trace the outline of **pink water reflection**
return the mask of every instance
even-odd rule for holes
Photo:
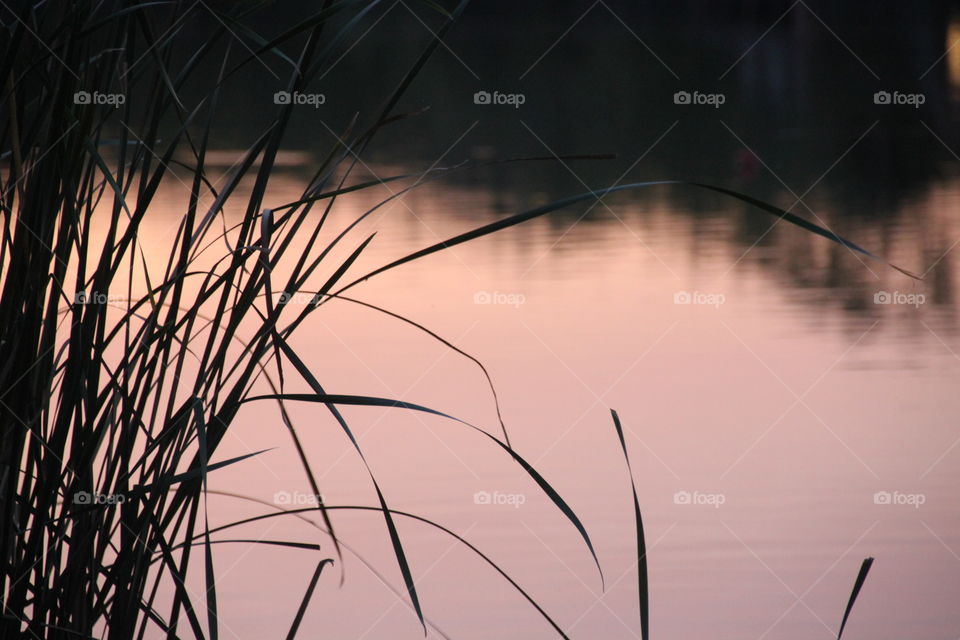
[[[723,205],[704,223],[671,206],[671,190],[663,189],[642,204],[612,199],[612,214],[575,226],[537,221],[400,268],[353,289],[351,295],[419,321],[485,362],[497,386],[513,444],[569,500],[592,536],[606,576],[607,593],[578,534],[517,465],[482,436],[448,420],[395,410],[343,409],[392,507],[429,517],[467,537],[503,566],[574,637],[639,637],[632,513],[628,478],[608,411],[616,407],[624,423],[647,529],[654,635],[677,638],[828,638],[835,632],[860,562],[868,554],[878,558],[849,625],[850,638],[951,637],[960,633],[960,612],[953,605],[960,581],[960,530],[956,502],[960,465],[957,383],[960,367],[952,304],[854,306],[881,291],[933,294],[880,265],[870,264],[880,281],[842,249],[785,227],[740,259],[753,240],[736,237],[740,207]],[[484,379],[475,365],[407,325],[344,301],[327,304],[302,327],[292,343],[329,392],[388,396],[437,408],[497,432],[496,413]],[[487,565],[444,535],[417,522],[399,522],[427,617],[452,638],[555,637],[548,625]],[[216,553],[223,632],[242,637],[273,637],[285,632],[320,557],[314,552],[225,543]],[[416,638],[423,634],[408,604],[348,552],[343,566],[324,572],[302,627],[314,638]],[[375,229],[379,234],[354,269],[358,273],[486,221],[493,196],[480,189],[429,185],[365,223],[341,257]],[[267,501],[309,502],[310,489],[274,405],[248,405],[218,453],[219,459],[270,447],[272,452],[213,474],[210,487]],[[290,406],[329,505],[375,505],[376,499],[362,464],[331,416],[315,405]],[[343,511],[333,515],[338,534],[400,590],[402,585],[381,515]],[[960,237],[960,230],[941,204],[956,205],[957,190],[932,191],[915,228],[905,226],[885,251],[908,261],[917,257],[923,227],[934,225],[943,237]],[[315,541],[332,555],[328,537],[294,518],[278,518],[236,529],[223,537]],[[147,223],[149,261],[159,268],[184,190],[171,182],[163,193],[167,208]],[[210,497],[212,525],[271,510],[268,506],[225,496]],[[372,193],[343,203],[329,224],[335,230],[377,200]],[[279,174],[271,200],[295,200],[303,186],[296,175]],[[879,238],[870,229],[853,230],[864,245]],[[309,391],[289,370],[287,391]],[[849,277],[841,288],[824,286],[838,272]],[[799,269],[809,281],[799,288],[790,276]],[[924,496],[918,508],[902,496]]]

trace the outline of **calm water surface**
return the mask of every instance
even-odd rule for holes
[[[606,592],[574,529],[509,458],[483,437],[451,421],[393,410],[344,409],[392,506],[433,519],[466,536],[510,573],[575,637],[631,638],[637,634],[635,549],[628,477],[609,415],[611,406],[622,416],[645,520],[650,562],[654,632],[664,637],[765,638],[827,637],[836,628],[862,557],[878,558],[854,615],[860,638],[951,637],[960,630],[960,614],[953,605],[960,574],[960,522],[957,517],[960,351],[949,253],[922,284],[781,223],[757,247],[749,248],[774,220],[717,197],[704,200],[697,216],[683,206],[684,187],[661,187],[638,198],[614,197],[577,224],[578,215],[531,223],[401,268],[355,288],[352,293],[424,324],[485,362],[500,393],[503,415],[515,447],[560,490],[588,527],[606,575]],[[403,323],[346,302],[328,304],[303,326],[293,344],[330,392],[378,395],[426,404],[496,431],[496,409],[480,372],[472,363]],[[547,625],[492,569],[439,531],[405,520],[400,527],[428,618],[452,638],[553,637]],[[324,574],[304,623],[319,638],[417,638],[420,629],[408,604],[390,590],[402,588],[381,516],[340,511],[333,519],[343,540],[382,573],[390,588],[348,551],[344,566]],[[317,559],[308,552],[237,544],[218,548],[224,628],[242,637],[271,637],[291,619]],[[493,218],[498,196],[477,185],[429,184],[373,217],[354,237],[376,230],[378,235],[355,268],[358,273]],[[214,474],[211,488],[302,507],[310,490],[275,407],[262,403],[245,411],[218,456],[275,447],[259,458]],[[871,224],[847,225],[844,233],[921,273],[930,228],[947,249],[960,235],[958,183],[950,178],[903,206],[910,212],[881,236]],[[328,504],[371,505],[377,502],[361,462],[328,414],[312,405],[291,407]],[[300,521],[278,519],[237,529],[232,537],[319,541],[329,549],[328,538]],[[264,505],[220,495],[211,499],[212,525],[271,510]],[[170,206],[146,231],[159,248],[172,231],[182,187],[171,181],[164,195]],[[330,234],[388,192],[384,189],[344,203],[330,223]],[[272,199],[295,200],[302,176],[279,173]],[[915,504],[877,504],[878,491]],[[883,294],[923,304],[874,304]],[[309,390],[288,376],[288,391]]]
[[[441,51],[400,107],[434,106],[426,116],[396,128],[370,156],[366,172],[381,176],[476,158],[616,151],[616,160],[507,166],[425,184],[367,221],[335,257],[343,258],[372,230],[378,234],[352,271],[358,273],[512,212],[616,181],[688,178],[735,188],[820,222],[926,278],[921,283],[727,198],[677,185],[624,194],[535,221],[399,268],[353,289],[352,295],[418,321],[483,361],[494,379],[513,444],[565,497],[589,530],[605,574],[605,592],[582,539],[517,465],[488,439],[452,421],[397,410],[343,409],[391,505],[432,519],[467,537],[505,569],[575,638],[634,638],[638,633],[634,526],[628,475],[608,411],[615,407],[623,421],[646,526],[654,638],[833,638],[862,558],[877,559],[848,626],[849,638],[955,638],[960,636],[960,445],[960,338],[955,291],[960,224],[957,137],[960,21],[949,22],[935,2],[869,21],[842,6],[812,3],[822,23],[800,5],[766,34],[780,13],[723,19],[702,10],[629,10],[620,24],[599,7],[556,43],[582,10],[526,22],[476,10],[452,33],[449,52]],[[407,325],[345,301],[324,305],[297,333],[293,345],[330,392],[387,396],[430,406],[497,432],[496,406],[477,366]],[[491,568],[447,536],[418,522],[399,522],[432,637],[551,638],[549,625]],[[332,515],[339,534],[386,582],[353,554],[323,575],[302,627],[318,638],[419,638],[423,634],[407,602],[381,515],[342,511]],[[286,632],[319,558],[313,552],[228,543],[216,549],[224,635],[270,638]],[[212,475],[211,487],[266,502],[211,496],[211,525],[269,511],[277,499],[302,506],[310,489],[274,405],[248,405],[218,453],[220,459],[270,447],[270,452]],[[306,155],[275,177],[268,205],[296,200],[321,152],[381,82],[354,82],[356,68],[393,79],[410,63],[396,48],[358,46],[320,85],[329,94],[326,112],[297,111],[292,145]],[[377,500],[363,465],[329,414],[312,404],[290,407],[329,505],[375,505]],[[172,179],[143,237],[158,269],[183,209],[185,188]],[[228,538],[318,541],[332,554],[326,535],[291,517],[236,528]],[[269,92],[238,91],[236,113],[223,117],[242,149],[260,130],[249,122],[274,111]],[[328,223],[327,238],[391,191],[384,189],[345,198]],[[675,90],[724,91],[724,108],[683,109],[672,103]],[[499,110],[472,104],[474,91],[524,91],[524,108]],[[874,105],[874,91],[923,91],[923,109]],[[423,25],[397,17],[370,40],[402,43]],[[640,45],[623,24],[633,27],[661,60]],[[288,391],[309,391],[288,373]]]

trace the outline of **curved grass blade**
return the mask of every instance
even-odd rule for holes
[[[922,276],[913,273],[889,262],[877,255],[840,236],[828,229],[821,227],[785,210],[747,195],[722,187],[702,183],[690,182],[683,184],[688,184],[726,195],[742,201],[774,215],[804,229],[833,241],[851,250],[859,253],[878,261],[884,262],[890,267],[916,280],[923,280]]]
[[[512,447],[507,429],[503,420],[499,397],[491,376],[485,366],[479,359],[463,350],[426,327],[406,317],[379,306],[353,298],[344,296],[337,296],[339,299],[359,305],[379,312],[408,324],[425,333],[448,348],[470,360],[477,365],[483,374],[491,391],[497,417],[507,445]]]
[[[476,554],[508,581],[542,616],[564,640],[568,640],[568,636],[562,629],[536,601],[513,579],[488,556],[463,537],[446,527],[427,518],[414,514],[394,509],[390,509],[392,515],[408,518],[421,522],[439,530],[455,539]],[[258,515],[222,525],[211,530],[214,533],[234,527],[276,517],[291,515],[298,517],[302,513],[312,511],[311,507],[287,510],[270,504],[279,512]],[[329,505],[328,509],[332,510],[381,511],[380,507],[348,505]]]
[[[722,187],[701,183],[693,182],[689,184],[729,196],[747,203],[809,231],[838,243],[850,249],[875,259],[880,259],[878,256],[848,240],[843,238],[829,230],[814,224],[794,214],[773,205],[744,194]]]
[[[216,585],[216,577],[213,560],[209,529],[207,489],[208,459],[207,430],[206,423],[203,415],[202,402],[199,398],[194,398],[193,408],[198,436],[201,483],[204,514],[204,558],[206,589],[205,596],[207,607],[209,633],[212,640],[218,640],[219,634],[219,622]]]
[[[426,625],[415,584],[403,546],[392,516],[378,483],[355,436],[333,402],[324,402],[325,405],[350,440],[367,470],[381,506],[385,521],[397,561],[412,604],[426,636]],[[315,377],[283,338],[275,335],[274,339],[278,341],[281,349],[304,379],[315,392],[316,396],[325,396],[326,392]],[[241,399],[240,404],[245,401]]]
[[[434,167],[425,171],[419,171],[377,178],[348,186],[303,196],[297,200],[273,207],[275,213],[352,192],[380,186],[405,179],[416,178],[419,186],[438,177],[456,172],[519,162],[542,161],[601,160],[609,160],[617,158],[615,154],[566,154],[558,156],[528,156],[477,162],[465,161],[453,166]],[[390,196],[385,202],[390,201],[408,192],[409,187]],[[286,219],[282,217],[277,219],[277,224]]]
[[[840,640],[849,616],[870,569],[874,561],[874,557],[866,557],[863,561],[845,610],[840,628],[836,640]]]
[[[489,438],[514,459],[538,485],[541,489],[576,528],[587,546],[597,568],[603,589],[605,584],[604,575],[592,542],[584,526],[573,510],[545,478],[536,471],[527,461],[499,439],[477,426],[448,414],[417,404],[391,399],[377,397],[320,393],[316,394],[272,394],[249,397],[241,401],[241,404],[258,400],[283,400],[317,402],[330,405],[370,406],[405,409],[422,412],[446,418],[471,428]]]
[[[525,222],[578,203],[598,199],[616,192],[666,185],[689,185],[721,193],[755,206],[764,211],[831,240],[872,259],[883,261],[889,266],[915,279],[923,278],[891,263],[848,240],[824,228],[809,222],[784,210],[746,195],[726,189],[700,183],[671,180],[641,182],[615,186],[566,197],[455,236],[410,254],[371,271],[337,290],[335,296],[372,277],[399,266],[426,256]]]
[[[234,498],[259,504],[293,516],[308,525],[329,536],[334,540],[338,537],[329,529],[299,512],[293,513],[286,512],[283,508],[276,505],[275,503],[245,495],[231,492],[211,489],[210,493]],[[345,541],[339,540],[339,545],[350,553],[386,588],[398,598],[404,604],[412,609],[408,603],[403,599],[403,594],[391,584],[381,572],[377,570],[376,566]],[[437,635],[445,640],[451,640],[449,635],[445,632],[433,621],[425,615],[425,622]],[[222,542],[245,542],[241,540],[222,540]],[[288,543],[284,546],[297,546],[301,543]],[[265,541],[265,543],[279,543],[279,541]],[[195,542],[186,542],[180,544],[199,544]],[[219,541],[213,541],[214,545]],[[344,580],[341,579],[341,587]]]
[[[319,562],[314,574],[305,593],[299,608],[287,636],[287,640],[292,640],[296,637],[296,633],[301,623],[307,607],[315,589],[317,583],[324,568],[328,564],[332,564],[333,560],[329,558],[325,558]]]
[[[611,408],[611,414],[624,455],[630,477],[631,486],[635,511],[638,581],[639,608],[641,623],[641,640],[649,640],[649,595],[648,572],[644,530],[639,502],[621,423],[617,412]]]

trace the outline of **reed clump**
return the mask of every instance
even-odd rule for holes
[[[323,494],[286,407],[291,402],[316,402],[364,456],[338,406],[382,406],[441,413],[399,400],[328,393],[318,372],[291,347],[290,336],[326,304],[365,304],[345,295],[350,288],[387,270],[607,193],[666,183],[637,183],[571,196],[464,233],[357,276],[351,268],[373,239],[350,233],[381,204],[327,235],[331,209],[352,193],[395,182],[398,188],[387,202],[424,183],[470,166],[442,167],[365,182],[353,179],[353,170],[380,130],[406,118],[395,105],[467,5],[459,1],[394,90],[365,125],[354,119],[327,151],[296,202],[269,203],[267,192],[296,102],[279,100],[274,118],[227,174],[215,180],[206,158],[215,146],[221,90],[267,54],[288,62],[285,93],[308,94],[311,82],[338,58],[378,2],[327,1],[314,13],[269,39],[258,35],[250,20],[269,2],[244,3],[228,12],[214,12],[207,37],[198,42],[184,31],[183,2],[24,3],[5,12],[0,70],[3,90],[0,142],[3,165],[0,258],[0,636],[138,638],[189,633],[199,638],[219,636],[214,545],[220,532],[251,520],[211,528],[206,518],[207,475],[260,452],[223,460],[217,449],[250,402],[274,402],[316,496]],[[314,512],[330,536],[331,546],[269,541],[318,553],[317,568],[288,632],[295,636],[321,574],[343,551],[332,516],[339,510],[372,510],[381,514],[410,603],[422,624],[427,625],[395,520],[413,518],[460,540],[496,569],[564,637],[564,632],[541,606],[479,549],[439,523],[392,509],[368,466],[375,506],[315,505],[308,509],[272,510],[261,518]],[[188,192],[174,240],[165,249],[165,265],[151,267],[145,257],[143,227],[165,180],[182,180]],[[597,562],[586,527],[551,484],[511,446],[503,422],[495,432],[469,424],[527,473],[579,533]],[[725,193],[863,254],[869,252],[791,214],[722,188],[695,185]],[[646,564],[640,508],[634,492],[640,572],[639,605],[644,639],[649,634]],[[186,587],[187,568],[198,554],[205,578],[203,597],[197,600]],[[194,103],[184,100],[187,85],[199,82],[206,88]],[[292,376],[309,386],[311,393],[287,393]],[[292,295],[310,294],[308,305],[287,304]],[[333,264],[330,255],[343,245],[349,256]],[[173,593],[161,611],[158,593]]]

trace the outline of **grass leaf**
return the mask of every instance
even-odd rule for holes
[[[868,557],[863,560],[844,613],[840,628],[837,635],[837,640],[840,640],[852,609],[874,561],[873,557]]]
[[[611,414],[625,459],[630,478],[635,514],[635,526],[637,549],[638,590],[642,640],[649,640],[649,592],[647,558],[645,543],[645,537],[640,507],[631,465],[628,454],[621,422],[616,411],[611,408]]]
[[[287,635],[287,640],[293,640],[300,625],[323,569],[328,564],[332,564],[333,560],[329,558],[325,558],[319,562],[306,591],[296,614],[295,618]]]
[[[418,404],[378,397],[320,393],[316,394],[273,394],[248,397],[242,402],[251,402],[261,400],[283,400],[316,402],[323,403],[329,406],[340,405],[402,408],[431,414],[452,420],[468,427],[482,434],[494,442],[517,462],[575,527],[588,548],[600,576],[602,586],[605,582],[602,569],[591,539],[580,519],[548,481],[522,457],[507,445],[481,428],[451,415]]]
[[[356,285],[379,274],[407,263],[522,223],[579,203],[593,201],[612,193],[664,185],[689,185],[721,193],[748,203],[804,229],[833,241],[872,259],[879,260],[883,259],[848,240],[824,228],[809,222],[782,209],[731,190],[699,183],[670,180],[631,183],[579,194],[555,201],[457,235],[410,254],[371,271],[337,290],[334,295],[339,295]],[[886,263],[891,267],[915,279],[922,278],[891,263]]]

